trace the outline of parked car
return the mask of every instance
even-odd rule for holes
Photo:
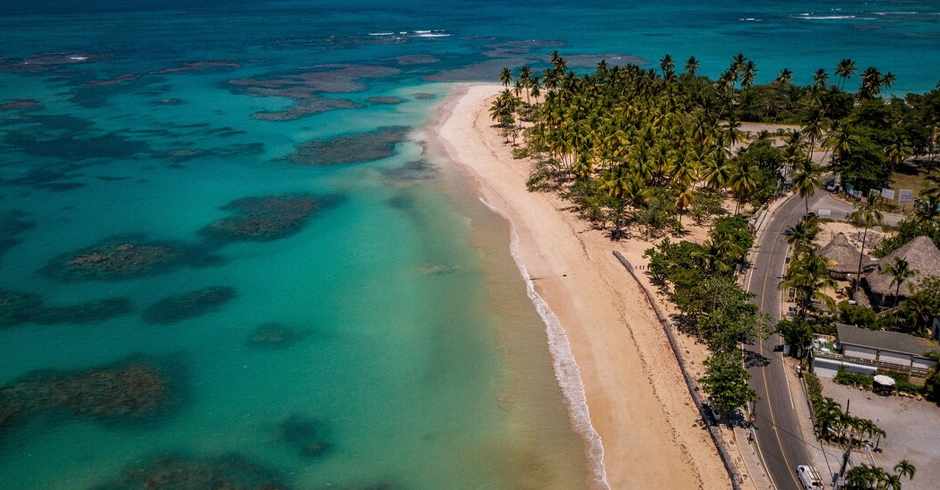
[[[799,479],[799,481],[804,490],[823,490],[824,486],[821,478],[815,467],[807,465],[801,465],[797,467],[797,472]]]

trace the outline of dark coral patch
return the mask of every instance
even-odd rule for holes
[[[166,363],[146,358],[133,358],[112,364],[81,371],[35,371],[0,387],[0,433],[44,417],[91,419],[106,423],[124,423],[152,421],[168,413],[180,400],[180,380],[170,376]]]
[[[34,110],[42,108],[42,104],[34,99],[25,98],[23,99],[18,99],[0,104],[0,110],[6,111],[19,110],[23,111]]]
[[[389,180],[403,183],[407,183],[435,179],[438,175],[438,170],[426,160],[416,160],[407,162],[402,167],[381,170],[382,175]]]
[[[287,348],[307,338],[312,335],[312,331],[306,330],[297,330],[278,323],[267,323],[258,326],[246,340],[246,346],[254,348],[276,350]]]
[[[210,287],[188,292],[178,295],[170,296],[160,300],[143,311],[143,318],[145,322],[153,324],[170,324],[217,311],[224,305],[234,299],[236,295],[235,289],[230,287]]]
[[[401,104],[407,100],[400,97],[388,96],[383,97],[370,97],[366,99],[369,102],[374,104],[389,105],[394,105]]]
[[[46,306],[42,297],[35,294],[6,290],[0,290],[0,328],[32,323],[37,324],[92,323],[99,322],[127,315],[133,312],[134,308],[130,298],[112,298],[90,301],[69,306]]]
[[[308,221],[312,214],[321,209],[336,204],[338,198],[334,196],[318,197],[306,195],[286,195],[284,196],[249,197],[230,202],[220,209],[233,212],[233,216],[221,219],[201,230],[201,235],[216,241],[265,241],[283,238],[299,232]]]
[[[39,295],[14,291],[0,290],[0,328],[12,326],[27,322],[32,316],[34,311],[42,306],[43,300]]]
[[[0,260],[6,251],[15,246],[21,243],[19,235],[33,228],[35,223],[25,220],[26,213],[13,210],[12,211],[0,212]]]
[[[275,472],[259,465],[239,455],[229,455],[214,457],[186,457],[178,455],[158,457],[147,462],[129,467],[116,480],[93,487],[94,490],[286,490],[290,488]]]
[[[257,119],[273,121],[287,121],[322,112],[339,109],[354,109],[363,107],[347,99],[321,97],[321,93],[347,93],[366,91],[367,87],[361,79],[386,77],[399,73],[398,69],[375,65],[324,65],[312,67],[308,71],[276,74],[249,79],[237,79],[228,81],[228,88],[235,93],[242,93],[262,97],[274,96],[287,98],[294,101],[294,105],[281,111],[262,111],[251,116]]]
[[[185,265],[196,266],[217,265],[221,259],[210,255],[206,251],[193,246],[173,241],[153,241],[140,234],[109,238],[90,247],[67,253],[53,259],[42,271],[47,275],[70,281],[93,280],[120,280],[162,273]]]
[[[428,93],[416,93],[413,97],[417,100],[432,100],[438,97],[434,94]]]
[[[325,456],[331,450],[331,445],[326,436],[326,424],[321,420],[311,418],[296,412],[278,425],[278,442],[292,449],[305,458],[313,459]]]
[[[186,62],[176,67],[164,69],[152,72],[154,74],[166,74],[184,72],[189,72],[209,70],[233,70],[241,67],[241,65],[237,63],[228,61],[209,61],[204,60],[200,61]]]
[[[381,127],[374,132],[354,133],[332,138],[311,140],[298,146],[292,154],[287,157],[288,162],[299,164],[317,166],[325,166],[372,161],[389,157],[395,154],[395,145],[406,141],[409,128],[400,126]]]

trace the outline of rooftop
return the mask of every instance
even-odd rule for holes
[[[849,241],[844,233],[838,233],[826,246],[819,250],[818,254],[826,259],[829,266],[829,270],[839,273],[857,273],[860,259],[861,257],[861,266],[863,271],[869,268],[873,263],[870,257],[862,255]]]
[[[867,274],[865,278],[872,292],[889,296],[894,296],[896,291],[896,284],[892,284],[892,276],[882,273],[880,269],[887,265],[893,264],[896,257],[905,258],[908,262],[911,269],[919,272],[910,279],[903,282],[900,288],[900,296],[905,297],[910,295],[910,285],[919,283],[925,276],[940,276],[940,252],[930,238],[921,235],[887,255],[878,262],[880,268]]]
[[[858,346],[909,354],[922,357],[927,352],[938,352],[938,343],[927,339],[897,332],[877,331],[841,324],[836,324],[839,341],[843,344]]]

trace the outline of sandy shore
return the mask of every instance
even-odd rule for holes
[[[637,241],[613,242],[566,209],[570,206],[552,194],[527,192],[525,185],[531,162],[511,159],[510,147],[504,144],[488,117],[487,100],[499,91],[499,85],[474,85],[456,88],[427,131],[432,154],[438,153],[464,173],[485,202],[505,213],[518,235],[518,253],[535,285],[535,289],[558,317],[578,366],[591,422],[603,443],[603,465],[609,487],[615,490],[643,488],[712,489],[729,488],[731,484],[707,432],[700,425],[698,416],[682,380],[680,371],[660,326],[636,284],[611,253],[616,248],[634,264],[643,264],[642,253],[650,244]]]

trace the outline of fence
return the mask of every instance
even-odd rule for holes
[[[617,251],[613,251],[614,255],[621,263],[641,288],[662,326],[672,350],[676,358],[687,388],[706,426],[732,482],[733,490],[742,490],[741,483],[743,479],[742,475],[738,472],[733,463],[733,458],[722,439],[718,427],[712,425],[709,421],[704,400],[696,389],[694,379],[686,367],[679,345],[674,333],[672,324],[659,308],[649,290],[645,287],[636,274],[634,268],[624,256]]]

